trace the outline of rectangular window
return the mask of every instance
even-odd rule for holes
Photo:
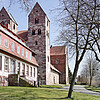
[[[38,24],[39,23],[39,19],[37,18],[35,18],[35,24]]]
[[[12,41],[11,45],[11,49],[14,53],[15,47],[15,45]]]
[[[0,36],[0,46],[1,44],[1,34]]]
[[[30,75],[32,78],[32,66],[30,69]]]
[[[22,56],[24,56],[24,49],[22,47]]]
[[[2,70],[2,56],[0,56],[0,70]]]
[[[34,78],[35,76],[35,67],[34,69]]]
[[[8,71],[9,67],[9,58],[5,57],[5,71]]]
[[[17,66],[18,68],[17,69],[17,73],[20,74],[20,64],[19,61]]]
[[[18,45],[17,46],[17,53],[20,54],[20,50],[18,49],[20,49]]]
[[[26,58],[28,58],[28,51],[26,51]]]
[[[26,74],[29,75],[29,66],[27,64],[27,70]]]
[[[8,48],[8,40],[9,39],[5,38],[5,47]]]
[[[24,77],[25,75],[25,64],[22,64],[22,73]]]
[[[31,56],[31,52],[30,55],[30,61],[32,57]]]

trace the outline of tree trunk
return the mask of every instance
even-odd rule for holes
[[[69,90],[68,97],[66,98],[71,98],[72,96],[73,89],[75,81],[75,77],[76,78],[79,66],[79,63],[76,63],[75,66],[73,75],[71,83]]]
[[[90,76],[90,82],[89,86],[91,86],[92,82],[92,76]]]

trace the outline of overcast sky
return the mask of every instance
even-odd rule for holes
[[[58,34],[59,36],[59,30],[58,32],[59,27],[57,25],[56,18],[57,16],[55,15],[55,11],[51,12],[53,11],[50,11],[58,7],[59,7],[59,0],[35,0],[35,2],[33,4],[33,8],[34,6],[34,5],[37,1],[38,2],[45,12],[50,20],[50,43],[51,45],[55,45],[55,40],[57,36]],[[0,9],[4,6],[13,16],[18,24],[18,28],[19,32],[21,30],[27,30],[28,28],[28,15],[24,10],[20,9],[18,4],[16,2],[16,4],[14,3],[10,8],[10,9],[7,8],[9,4],[9,0],[0,0]],[[74,63],[74,61],[72,58],[69,62],[69,65],[72,72],[74,69],[74,65],[73,67]],[[79,71],[80,73],[80,70]]]

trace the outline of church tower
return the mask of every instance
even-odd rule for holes
[[[3,7],[0,12],[0,23],[5,26],[10,30],[14,32],[15,33],[17,33],[18,29],[18,25],[11,13],[10,13]]]
[[[30,13],[28,17],[28,35],[27,46],[29,46],[37,55],[36,54],[36,59],[39,65],[38,70],[38,78],[41,84],[46,84],[46,85],[50,84],[50,77],[49,79],[50,71],[50,32],[49,28],[50,22],[47,16],[43,10],[37,2],[34,7]]]

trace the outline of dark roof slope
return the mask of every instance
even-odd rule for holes
[[[64,55],[65,53],[65,46],[54,46],[50,48],[50,55]]]
[[[1,14],[5,14],[4,18],[7,19],[9,18],[10,19],[16,24],[18,25],[11,13],[10,13],[3,7],[0,12]]]
[[[17,34],[19,36],[26,41],[28,40],[27,34],[28,36],[28,30],[24,30],[22,31],[18,31]]]

